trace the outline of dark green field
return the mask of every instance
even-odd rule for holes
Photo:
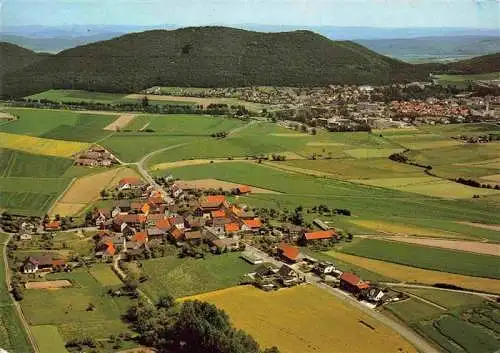
[[[0,149],[0,177],[30,177],[34,178],[38,177],[43,178],[55,178],[60,177],[72,166],[73,162],[71,159],[30,154],[20,151],[8,149]]]
[[[27,109],[15,108],[3,108],[3,110],[11,114],[20,117],[16,120],[2,125],[0,125],[0,131],[11,133],[28,135],[47,138],[73,141],[90,142],[96,141],[108,135],[110,131],[104,131],[101,129],[108,125],[116,119],[118,115],[87,114],[60,110]]]
[[[0,178],[0,209],[8,209],[10,213],[30,215],[42,215],[46,213],[54,201],[66,187],[70,181],[69,179],[54,178],[50,179],[24,178]]]
[[[8,352],[17,353],[25,353],[34,352],[28,340],[27,335],[18,316],[10,295],[5,284],[5,265],[3,261],[3,256],[0,256],[0,348],[6,349]],[[7,237],[5,233],[0,233],[0,250],[2,250]]]
[[[499,257],[494,256],[482,255],[414,245],[375,239],[363,239],[347,245],[343,247],[341,251],[349,254],[381,260],[421,268],[473,276],[500,279],[500,272],[498,266]]]

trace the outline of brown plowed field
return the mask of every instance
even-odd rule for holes
[[[134,119],[135,115],[131,114],[122,114],[113,122],[104,128],[104,130],[112,131],[116,131],[118,127],[118,129],[124,128],[126,126]]]
[[[28,289],[50,289],[59,288],[72,287],[72,283],[70,281],[66,280],[52,280],[54,281],[33,282],[27,282],[24,286]]]

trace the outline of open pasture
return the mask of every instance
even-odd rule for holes
[[[66,179],[39,179],[23,178],[0,178],[0,209],[6,209],[13,213],[32,215],[43,215],[51,206],[54,201],[70,181]]]
[[[479,277],[484,277],[496,279],[500,279],[500,272],[497,267],[498,261],[498,256],[482,255],[465,252],[453,251],[434,247],[406,244],[398,242],[374,239],[364,239],[354,242],[343,247],[341,251],[348,254],[401,264],[404,265],[426,269]]]
[[[196,299],[212,303],[227,312],[235,326],[243,329],[253,336],[263,346],[270,346],[275,345],[284,353],[291,353],[300,352],[307,353],[320,352],[324,353],[385,352],[417,352],[414,348],[396,333],[358,310],[346,305],[328,293],[316,287],[308,285],[304,285],[277,291],[265,292],[250,286],[241,286],[204,294],[184,299]]]
[[[36,341],[38,347],[41,353],[66,353],[68,352],[65,347],[65,343],[62,338],[58,331],[57,326],[51,325],[41,325],[37,326],[32,326],[31,330]]]
[[[419,130],[425,133],[436,134],[449,137],[456,137],[460,135],[472,135],[481,134],[496,133],[500,132],[500,126],[493,123],[483,122],[478,123],[454,124],[449,124],[445,125],[441,124],[435,125],[423,125],[419,126]]]
[[[16,134],[20,134],[53,139],[73,141],[92,142],[97,141],[110,133],[102,130],[119,116],[115,114],[97,114],[90,112],[76,112],[61,110],[30,109],[20,108],[6,108],[6,111],[19,117],[19,119],[0,126],[0,131]]]
[[[371,229],[379,233],[395,235],[426,236],[451,237],[459,237],[459,234],[430,228],[426,228],[410,225],[406,223],[387,222],[375,220],[371,220],[353,219],[355,220],[350,220],[350,222],[365,228]]]
[[[393,153],[402,152],[403,148],[393,148],[389,149],[385,148],[376,149],[372,148],[357,148],[355,149],[349,149],[344,151],[348,156],[359,159],[375,158],[388,157]]]
[[[72,166],[73,162],[71,159],[67,158],[48,156],[37,155],[16,150],[10,149],[0,149],[0,177],[33,177],[48,178],[53,177],[55,178],[60,177]]]
[[[60,273],[48,275],[47,279],[54,280],[70,280],[74,287],[57,290],[42,289],[25,291],[25,297],[21,303],[22,309],[29,324],[33,326],[46,325],[51,325],[55,326],[65,342],[71,339],[85,336],[89,336],[98,339],[108,338],[112,334],[130,332],[126,325],[121,319],[127,308],[134,302],[130,299],[125,297],[112,297],[107,294],[109,287],[103,286],[86,270],[81,269],[68,273]],[[94,306],[94,310],[87,310],[91,302]]]
[[[0,148],[4,148],[22,151],[23,152],[48,156],[63,157],[69,157],[89,147],[89,144],[80,142],[74,142],[42,138],[23,135],[19,135],[0,132]]]
[[[450,284],[473,290],[500,294],[500,281],[493,279],[468,276],[438,271],[434,271],[413,267],[362,257],[347,254],[333,251],[330,251],[326,254],[332,257],[370,270],[400,281],[433,285],[437,283],[443,283]]]
[[[454,146],[459,145],[463,145],[464,143],[458,140],[454,140],[434,133],[430,133],[426,134],[402,134],[394,135],[387,137],[393,142],[397,143],[406,148],[414,150],[431,149],[438,149],[444,147]]]
[[[141,284],[140,287],[150,297],[154,300],[156,300],[163,295],[169,294],[177,298],[211,291],[238,285],[244,274],[251,272],[254,267],[238,257],[241,254],[237,253],[229,253],[218,256],[208,256],[202,261],[190,258],[185,258],[181,259],[175,256],[170,256],[154,259],[146,260],[142,262],[142,269],[143,274],[149,276],[149,280]]]

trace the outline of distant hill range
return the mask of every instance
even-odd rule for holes
[[[447,62],[463,60],[478,56],[500,52],[500,36],[439,36],[435,37],[426,37],[391,39],[356,40],[356,42],[376,52],[408,62],[416,63],[429,62]]]
[[[278,33],[262,33],[224,27],[192,27],[176,30],[155,30],[130,34],[109,40],[85,45],[63,51],[57,55],[37,54],[12,45],[3,44],[1,65],[3,74],[0,95],[5,96],[23,96],[53,88],[70,88],[109,92],[132,92],[156,85],[216,87],[260,85],[293,86],[315,86],[331,84],[383,84],[427,79],[430,72],[456,70],[478,73],[483,72],[500,71],[493,57],[450,66],[437,64],[425,65],[411,65],[376,53],[356,43],[348,41],[333,41],[311,31],[298,31]],[[19,64],[9,63],[19,59]]]

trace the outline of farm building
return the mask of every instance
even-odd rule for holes
[[[240,185],[242,186],[237,187],[235,191],[236,191],[236,194],[246,194],[251,192],[251,188],[250,187],[245,185]]]
[[[326,231],[330,229],[331,227],[329,226],[321,220],[317,218],[313,220],[313,223],[317,226],[324,231]]]
[[[244,252],[239,256],[243,259],[251,264],[255,265],[258,264],[262,264],[263,262],[262,258],[250,252]]]
[[[307,232],[303,232],[303,233],[299,240],[302,245],[307,245],[320,241],[328,241],[332,240],[337,237],[335,230],[331,229],[329,230],[323,231]]]
[[[340,277],[340,287],[345,290],[353,294],[359,294],[360,292],[369,288],[369,284],[361,280],[361,278],[352,273],[348,272],[344,272]]]
[[[27,274],[40,272],[50,272],[56,267],[61,268],[65,266],[64,261],[60,260],[55,260],[49,255],[34,255],[26,258],[24,262],[22,267],[23,273]]]
[[[44,225],[44,229],[47,231],[56,231],[61,230],[61,222],[56,220],[48,222]]]
[[[144,184],[143,183],[140,178],[136,177],[127,177],[121,179],[118,184],[118,190],[125,190],[136,189],[142,186]]]
[[[285,261],[289,263],[293,263],[297,262],[300,258],[300,250],[299,248],[285,243],[281,243],[278,248],[277,251],[279,256]]]

